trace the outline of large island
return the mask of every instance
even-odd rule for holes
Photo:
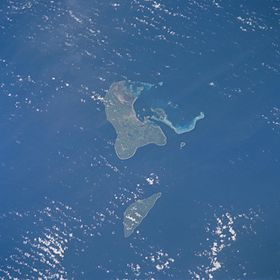
[[[148,90],[153,86],[147,83],[123,81],[119,81],[112,84],[105,97],[105,110],[107,119],[113,126],[117,134],[117,137],[114,145],[117,156],[121,159],[127,159],[131,157],[136,153],[137,149],[151,143],[161,146],[165,145],[167,141],[166,137],[162,130],[158,125],[147,119],[142,121],[137,118],[134,108],[134,103],[140,95],[143,90]]]

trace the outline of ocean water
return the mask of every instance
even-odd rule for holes
[[[1,130],[0,145],[0,279],[191,279],[227,279],[274,280],[280,278],[279,259],[279,159],[280,115],[279,76],[280,72],[279,33],[280,8],[279,1],[140,1],[136,0],[124,1],[7,1],[0,4],[0,126]],[[157,86],[142,94],[134,106],[140,118],[150,114],[150,107],[162,107],[174,124],[186,124],[201,111],[206,115],[190,133],[178,135],[162,124],[169,142],[163,147],[148,145],[138,150],[133,158],[123,161],[117,158],[113,145],[117,135],[105,116],[103,98],[112,83],[124,79],[150,83]],[[122,220],[125,209],[135,200],[144,198],[161,191],[162,196],[140,226],[130,238],[124,239]]]

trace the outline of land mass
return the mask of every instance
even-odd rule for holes
[[[146,216],[153,207],[158,199],[162,196],[160,192],[154,194],[147,198],[142,200],[138,200],[130,205],[125,211],[124,214],[123,224],[124,226],[124,234],[125,238],[129,237],[134,231],[141,223]]]
[[[152,86],[151,84],[138,82],[119,81],[112,84],[105,97],[105,111],[107,119],[113,126],[117,134],[117,137],[114,145],[117,156],[122,160],[131,158],[136,153],[137,149],[149,144],[155,144],[161,146],[165,145],[167,141],[166,137],[161,128],[156,124],[146,118],[144,121],[139,120],[134,109],[134,103],[140,95],[143,90],[149,90]]]

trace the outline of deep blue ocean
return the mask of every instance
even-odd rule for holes
[[[79,1],[5,0],[0,3],[0,208],[0,279],[91,279],[95,280],[126,279],[225,280],[229,279],[272,280],[280,279],[280,171],[280,32],[280,2],[276,0],[259,1],[153,0]],[[203,111],[205,116],[190,133],[179,135],[166,126],[161,126],[168,139],[165,146],[148,145],[139,149],[133,157],[127,160],[120,160],[114,151],[115,130],[106,118],[103,99],[111,84],[121,80],[147,82],[156,86],[142,94],[136,102],[135,109],[140,118],[150,114],[150,108],[162,107],[174,124],[182,125]],[[145,198],[159,191],[162,196],[132,236],[124,239],[122,219],[125,209],[136,200]]]

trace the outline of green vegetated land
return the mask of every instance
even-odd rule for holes
[[[158,192],[145,199],[139,200],[133,203],[125,210],[123,219],[124,231],[124,235],[126,238],[130,236],[134,231],[141,223],[142,222],[149,212],[154,206],[157,200],[161,197],[161,193],[159,192]]]
[[[117,134],[117,137],[114,145],[117,156],[121,159],[127,159],[132,157],[136,153],[137,149],[148,144],[155,144],[161,146],[165,145],[167,141],[166,137],[162,130],[158,125],[147,119],[143,121],[139,120],[134,109],[134,103],[143,90],[152,88],[150,84],[137,82],[136,83],[132,83],[125,81],[120,81],[112,84],[105,97],[105,110],[108,121],[112,124]]]

